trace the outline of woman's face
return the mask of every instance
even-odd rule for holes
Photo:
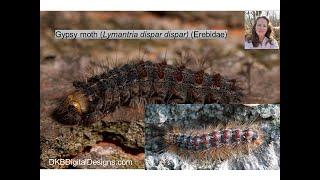
[[[259,36],[265,36],[266,33],[268,28],[267,20],[263,18],[259,18],[261,19],[258,19],[256,26],[256,32],[258,35]]]

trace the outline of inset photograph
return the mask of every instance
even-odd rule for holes
[[[145,115],[145,133],[146,138],[145,145],[145,168],[149,170],[180,170],[189,169],[222,170],[273,170],[280,169],[280,104],[263,104],[259,105],[255,104],[242,105],[238,104],[210,104],[202,105],[180,104],[178,105],[147,105]]]
[[[244,45],[245,49],[279,49],[280,41],[280,11],[245,11],[245,40]]]

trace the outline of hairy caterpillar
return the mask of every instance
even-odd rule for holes
[[[176,127],[169,130],[165,133],[164,138],[165,147],[167,151],[172,152],[184,158],[201,160],[202,159],[210,159],[217,160],[215,159],[223,160],[235,155],[246,154],[252,150],[260,146],[263,142],[263,134],[258,125],[251,125],[232,123],[224,126],[220,125],[216,126],[211,126],[207,128],[201,129],[194,129],[178,128]]]
[[[93,76],[85,81],[75,81],[73,84],[76,90],[64,100],[54,113],[58,121],[67,124],[90,124],[102,118],[107,114],[114,111],[119,106],[125,106],[138,99],[142,99],[146,102],[150,103],[171,104],[176,104],[187,103],[191,104],[198,103],[204,104],[217,103],[234,103],[241,102],[243,95],[240,88],[236,85],[236,81],[228,79],[217,73],[210,75],[201,71],[196,72],[181,66],[177,66],[169,65],[164,62],[160,63],[154,63],[150,61],[141,61],[139,62],[129,63],[98,75]]]
[[[279,105],[266,104],[250,106],[241,104],[186,104],[168,105],[150,104],[145,106],[145,147],[146,157],[145,159],[146,169],[252,169],[275,169],[279,168],[279,145],[280,113]]]

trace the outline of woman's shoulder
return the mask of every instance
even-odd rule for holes
[[[245,49],[249,49],[253,48],[253,46],[252,41],[245,39],[244,45],[245,47]]]
[[[271,38],[271,48],[275,48],[275,49],[279,48],[279,46],[277,40],[273,38],[272,40]]]

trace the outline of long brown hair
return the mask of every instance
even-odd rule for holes
[[[255,21],[253,27],[252,27],[250,36],[247,39],[247,41],[252,43],[253,45],[253,47],[258,47],[259,43],[260,43],[258,35],[256,32],[256,29],[257,21],[262,18],[266,20],[267,22],[267,31],[265,35],[268,39],[268,41],[266,43],[274,44],[272,42],[274,39],[274,34],[273,27],[269,19],[265,16],[259,16]]]

